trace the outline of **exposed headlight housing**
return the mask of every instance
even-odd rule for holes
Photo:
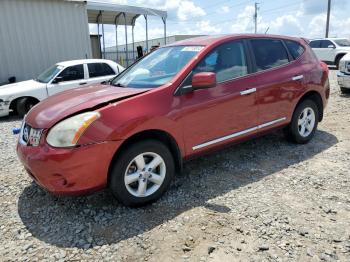
[[[344,60],[340,60],[339,65],[339,71],[341,72],[345,72],[346,70],[345,65],[345,61]]]
[[[87,128],[95,121],[100,117],[100,113],[96,112],[87,112],[85,113],[79,114],[72,117],[66,119],[60,122],[50,129],[46,140],[48,144],[54,147],[71,147],[76,146],[78,141]]]

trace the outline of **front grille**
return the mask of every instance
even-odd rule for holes
[[[21,142],[29,146],[37,146],[39,145],[43,129],[32,128],[31,126],[25,123],[24,122],[21,132]]]

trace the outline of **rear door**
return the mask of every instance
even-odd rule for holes
[[[87,63],[89,75],[89,81],[88,79],[89,84],[101,83],[102,82],[110,79],[114,77],[119,72],[114,72],[114,70],[106,63]]]
[[[244,41],[234,41],[220,45],[215,48],[201,61],[195,66],[192,72],[187,78],[182,86],[186,86],[191,85],[192,74],[203,72],[216,72],[217,83],[216,87],[208,89],[197,90],[189,93],[182,94],[180,98],[181,118],[183,128],[186,150],[189,155],[204,151],[219,145],[237,140],[256,133],[257,117],[257,101],[256,90],[252,88],[249,73],[250,72],[248,58],[246,54],[246,46]]]
[[[277,127],[289,121],[293,110],[293,99],[297,93],[302,91],[304,78],[302,65],[297,62],[291,63],[294,59],[287,49],[287,45],[280,39],[264,39],[251,39],[250,44],[255,63],[255,68],[256,72],[253,79],[257,93],[258,98],[259,131],[263,131],[272,128]]]

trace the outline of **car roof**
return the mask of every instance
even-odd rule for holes
[[[264,34],[230,34],[228,35],[219,35],[203,36],[191,38],[180,41],[167,45],[168,46],[189,45],[195,45],[206,46],[219,42],[227,40],[241,39],[248,38],[250,39],[255,38],[269,38],[284,39],[289,40],[300,41],[301,39],[300,38],[285,36],[280,35]]]
[[[344,40],[348,38],[315,38],[317,39],[312,39],[309,41],[322,40]]]
[[[64,61],[56,63],[56,65],[60,65],[65,67],[70,66],[72,66],[87,63],[106,63],[110,64],[111,63],[116,64],[116,63],[110,60],[102,59],[80,59],[78,60],[74,60]]]

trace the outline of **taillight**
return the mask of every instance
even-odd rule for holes
[[[325,71],[328,76],[329,73],[329,69],[327,64],[321,61],[320,60],[320,64],[323,70],[324,71]]]

